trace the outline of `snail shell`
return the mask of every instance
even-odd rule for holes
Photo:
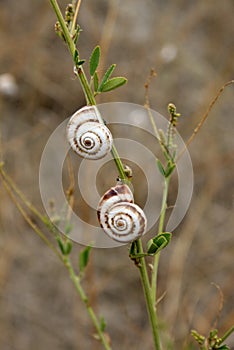
[[[99,222],[105,233],[111,238],[119,242],[123,243],[127,243],[135,240],[141,237],[146,231],[147,220],[145,215],[142,209],[137,205],[133,203],[134,199],[131,191],[127,185],[123,184],[113,187],[107,191],[100,200],[98,206],[97,213]]]
[[[67,137],[70,144],[73,150],[78,154],[83,157],[90,159],[100,159],[106,156],[110,151],[112,147],[113,139],[110,130],[104,125],[98,110],[96,106],[85,106],[74,113],[70,119],[67,126]]]

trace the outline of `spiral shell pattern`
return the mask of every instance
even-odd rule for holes
[[[127,185],[123,184],[113,187],[107,191],[100,200],[98,206],[97,213],[99,222],[105,233],[111,238],[117,241],[122,243],[126,243],[131,242],[141,237],[146,231],[147,220],[145,215],[142,209],[137,205],[133,203],[134,199],[131,191]]]
[[[112,147],[113,139],[110,131],[103,123],[100,115],[96,106],[85,106],[79,110],[74,113],[72,117],[71,117],[67,126],[67,137],[70,144],[72,148],[76,153],[85,158],[92,159],[100,159],[106,156],[110,151]]]

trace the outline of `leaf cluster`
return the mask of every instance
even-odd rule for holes
[[[164,232],[162,233],[157,235],[153,238],[148,241],[147,244],[147,251],[142,253],[139,253],[137,246],[136,241],[132,242],[129,251],[129,257],[133,260],[144,257],[149,256],[153,256],[157,254],[158,253],[169,244],[172,236],[172,233],[168,232]]]
[[[123,77],[115,77],[111,78],[111,76],[113,72],[116,67],[116,64],[112,64],[106,71],[103,77],[100,80],[99,78],[97,69],[99,64],[101,55],[101,51],[100,46],[96,46],[93,51],[90,57],[89,62],[90,84],[90,86],[93,88],[94,96],[103,92],[107,92],[115,89],[123,85],[127,82],[127,79]]]

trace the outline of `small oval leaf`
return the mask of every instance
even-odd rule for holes
[[[101,92],[107,92],[115,89],[123,85],[127,82],[127,79],[123,77],[116,77],[114,78],[113,78],[107,81],[103,86]]]
[[[62,254],[65,255],[66,255],[65,250],[64,243],[59,235],[58,237],[57,235],[56,239],[57,241]]]
[[[94,91],[97,92],[99,83],[99,80],[97,72],[95,72],[93,78],[94,87]]]
[[[64,245],[64,249],[65,251],[64,255],[69,255],[71,253],[72,247],[72,243],[69,239]]]
[[[174,164],[172,164],[168,166],[165,171],[165,177],[169,177],[172,173],[175,168],[176,165]]]
[[[135,241],[133,241],[130,246],[129,253],[130,257],[132,255],[136,255],[137,253],[137,246]]]
[[[70,222],[67,222],[65,226],[65,234],[68,235],[70,234],[72,230],[72,226]]]
[[[92,248],[91,246],[87,246],[85,249],[80,252],[79,257],[79,270],[81,275],[87,265],[89,260],[89,255],[90,251]]]
[[[158,235],[152,239],[148,241],[147,246],[147,253],[151,255],[157,253],[168,245],[171,239],[172,234],[169,232],[165,232]]]
[[[148,241],[147,246],[147,253],[150,255],[154,255],[157,251],[158,247],[157,246],[153,241],[153,239],[152,239]]]
[[[106,322],[104,317],[102,315],[100,318],[100,328],[102,332],[104,332],[106,328]]]
[[[79,58],[79,54],[77,49],[75,49],[73,58],[75,65],[78,64]]]
[[[101,92],[104,85],[110,77],[114,70],[116,66],[116,64],[112,64],[107,70],[103,78],[97,91]]]
[[[160,160],[158,158],[157,161],[157,165],[159,170],[161,174],[165,177],[165,171],[163,166]]]
[[[89,64],[90,72],[90,76],[93,76],[98,66],[100,58],[100,46],[96,46],[93,51],[90,57]]]
[[[77,63],[78,66],[80,66],[84,64],[85,62],[84,58],[83,60],[79,60]]]

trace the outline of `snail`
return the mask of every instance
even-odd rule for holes
[[[102,119],[96,106],[85,106],[74,113],[70,119],[67,126],[67,137],[70,144],[73,150],[78,154],[83,157],[90,159],[100,159],[104,157],[111,151],[113,140],[110,130],[104,125]]]
[[[147,220],[145,215],[142,209],[137,205],[133,203],[134,201],[133,195],[130,189],[126,184],[120,184],[113,187],[106,192],[102,197],[99,202],[97,210],[98,219],[101,226],[106,234],[111,238],[117,241],[122,243],[126,243],[131,242],[141,237],[146,231]]]

